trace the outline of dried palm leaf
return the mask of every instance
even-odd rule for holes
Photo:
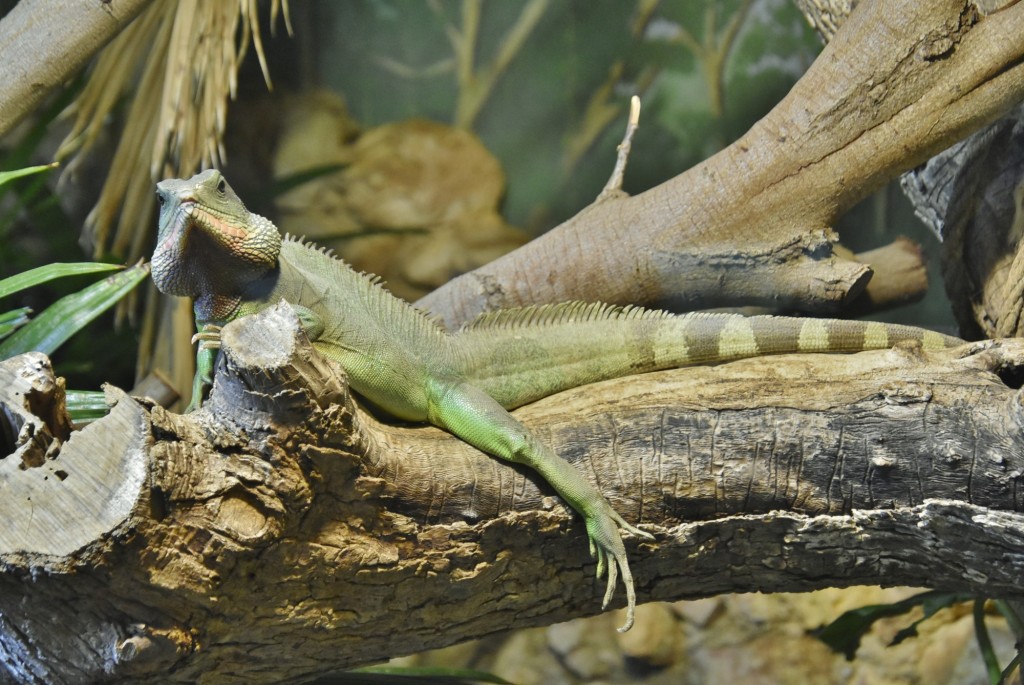
[[[131,98],[118,145],[99,198],[84,225],[83,242],[96,257],[107,254],[128,262],[139,260],[155,225],[153,183],[166,176],[189,177],[201,167],[220,165],[224,159],[223,138],[226,126],[228,98],[236,95],[238,70],[251,39],[269,88],[270,80],[259,27],[257,0],[158,0],[107,46],[96,61],[85,87],[70,111],[77,118],[57,154],[58,159],[71,157],[65,172],[73,175],[108,124],[115,107],[126,94]],[[140,377],[155,366],[169,372],[178,388],[188,389],[193,363],[190,346],[165,344],[174,340],[188,340],[186,329],[191,327],[183,302],[165,308],[158,324],[154,293],[149,293],[136,372]],[[292,33],[287,0],[271,0],[270,27],[283,11],[287,31]],[[169,335],[158,334],[156,329],[170,327]]]
[[[153,183],[167,176],[188,177],[201,167],[221,165],[225,157],[223,146],[228,100],[237,91],[237,73],[251,39],[269,87],[270,81],[259,26],[257,1],[158,0],[104,49],[97,60],[85,88],[72,107],[76,121],[57,153],[58,159],[73,155],[65,173],[73,173],[97,140],[116,104],[137,80],[119,144],[98,201],[86,222],[83,239],[95,255],[112,254],[129,262],[138,259],[152,227]],[[270,9],[271,27],[283,11],[286,28],[291,32],[287,0],[273,0]]]

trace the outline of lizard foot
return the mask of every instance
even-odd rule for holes
[[[200,350],[220,349],[221,345],[221,327],[209,324],[204,326],[202,330],[193,335],[191,342],[193,344],[200,342]]]
[[[635,535],[653,540],[653,536],[627,523],[603,498],[598,512],[591,512],[586,515],[586,520],[591,556],[597,558],[597,578],[603,577],[607,572],[607,582],[602,604],[603,609],[607,607],[614,593],[620,570],[627,595],[627,614],[625,624],[618,629],[619,633],[627,631],[633,626],[636,601],[635,587],[620,532],[621,528]]]

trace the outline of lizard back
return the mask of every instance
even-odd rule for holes
[[[709,313],[675,314],[641,308],[574,302],[504,310],[483,315],[456,334],[456,352],[462,374],[507,407],[519,406],[567,388],[621,376],[764,355],[803,352],[852,352],[887,348],[901,341],[916,341],[929,350],[963,344],[960,339],[915,327],[866,321]],[[493,369],[504,369],[500,378]]]
[[[277,269],[252,285],[243,299],[251,307],[260,308],[274,304],[282,299],[297,307],[301,318],[305,309],[314,314],[318,328],[309,335],[318,351],[342,364],[354,389],[375,404],[403,419],[425,421],[424,402],[419,393],[425,391],[427,378],[433,369],[444,367],[449,355],[449,335],[424,314],[386,290],[375,277],[359,273],[327,251],[287,235],[282,242]],[[407,388],[404,393],[395,393],[397,387]]]

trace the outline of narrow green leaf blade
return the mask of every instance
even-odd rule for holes
[[[915,620],[908,626],[897,632],[890,643],[890,646],[896,645],[908,638],[917,636],[917,626],[940,610],[964,602],[974,600],[974,596],[955,593],[949,593],[933,592],[926,595],[921,603],[923,614],[922,618]]]
[[[76,428],[80,428],[106,415],[110,409],[106,402],[105,392],[100,391],[66,390],[66,396],[67,410]]]
[[[81,263],[54,263],[35,268],[4,279],[0,280],[0,299],[22,290],[58,278],[87,274],[108,272],[123,269],[120,265],[91,262]]]
[[[988,676],[990,685],[999,685],[1002,677],[1002,671],[985,622],[985,607],[986,599],[979,598],[974,601],[973,612],[973,619],[976,637],[981,654]]]
[[[12,180],[49,170],[59,166],[55,163],[53,164],[35,166],[9,171],[0,171],[0,187]]]
[[[1010,678],[1018,668],[1018,667],[1022,660],[1019,651],[1003,670],[1000,675],[999,684],[1003,683],[1010,682]]]
[[[6,312],[0,313],[0,340],[5,338],[18,328],[28,322],[31,311],[30,307],[23,307]]]
[[[945,606],[974,599],[973,595],[927,591],[895,603],[879,605],[870,605],[845,612],[832,623],[809,632],[835,651],[842,653],[849,660],[853,659],[863,637],[871,628],[874,622],[883,618],[902,615],[919,606],[924,609],[926,618]],[[901,631],[900,640],[911,636],[920,621],[916,621],[909,627]]]
[[[149,264],[134,266],[59,300],[0,344],[0,359],[35,350],[50,354],[74,334],[122,298],[149,275]]]

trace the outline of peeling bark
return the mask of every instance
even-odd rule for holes
[[[228,325],[212,400],[200,412],[180,417],[112,391],[113,414],[73,437],[39,467],[22,468],[10,458],[0,460],[6,491],[0,502],[0,517],[17,523],[0,528],[0,662],[9,679],[55,683],[107,677],[132,682],[287,682],[492,633],[599,612],[600,592],[580,521],[532,474],[492,459],[436,428],[385,422],[353,403],[342,370],[309,347],[289,309],[281,308]],[[622,514],[657,536],[654,543],[626,541],[643,601],[692,598],[734,591],[790,591],[857,584],[918,585],[1020,599],[1024,566],[1022,407],[1019,392],[1005,384],[1024,368],[1024,341],[999,341],[928,354],[913,346],[849,356],[795,355],[651,374],[586,386],[525,407],[516,415],[596,482]],[[46,522],[62,516],[59,536]],[[103,450],[117,435],[126,445]],[[46,478],[55,468],[67,473],[63,479]]]

